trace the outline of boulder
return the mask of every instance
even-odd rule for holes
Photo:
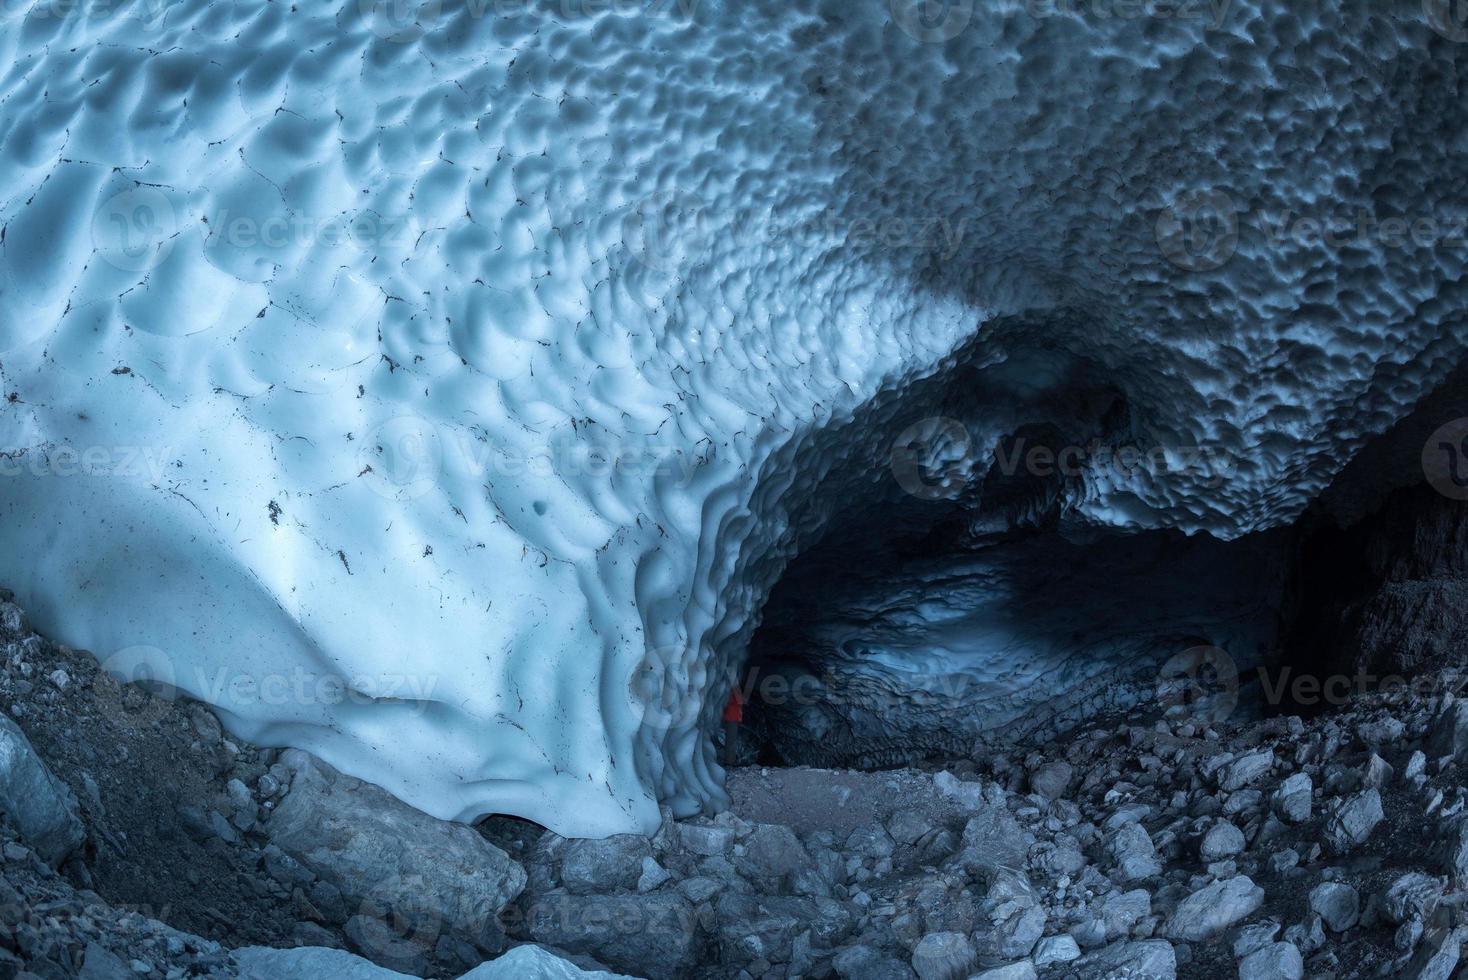
[[[1071,765],[1063,761],[1054,761],[1040,766],[1029,774],[1031,791],[1051,801],[1063,797],[1073,779],[1074,771]]]
[[[1312,805],[1313,784],[1310,776],[1305,773],[1295,773],[1283,781],[1272,797],[1273,809],[1280,819],[1290,823],[1299,823],[1309,819]]]
[[[643,871],[643,859],[651,859],[651,849],[647,839],[639,835],[617,835],[604,839],[580,839],[567,842],[562,852],[561,881],[570,892],[577,894],[605,893],[636,888]]]
[[[801,871],[814,869],[814,863],[800,840],[789,827],[775,824],[760,824],[743,840],[744,854],[733,859],[736,866],[746,876],[758,879],[777,880]]]
[[[1035,980],[1037,975],[1033,964],[1026,960],[994,968],[984,970],[974,975],[971,980]]]
[[[1161,864],[1152,841],[1144,828],[1139,823],[1129,823],[1116,832],[1108,843],[1108,848],[1116,864],[1118,875],[1124,882],[1136,881],[1153,877],[1161,873]]]
[[[1343,932],[1356,924],[1360,916],[1360,905],[1358,892],[1348,884],[1337,882],[1325,882],[1315,887],[1309,894],[1309,908],[1315,914],[1320,916],[1324,925],[1334,932]]]
[[[936,932],[924,936],[914,948],[911,960],[913,970],[921,980],[961,980],[971,974],[977,959],[977,952],[967,936],[958,932]]]
[[[1185,898],[1174,911],[1167,925],[1167,934],[1170,938],[1196,942],[1211,938],[1252,914],[1263,902],[1264,890],[1256,885],[1246,876],[1241,875],[1224,881],[1216,881]]]
[[[58,866],[84,841],[85,833],[79,818],[77,801],[69,788],[54,775],[36,753],[22,730],[6,716],[0,714],[0,812],[13,824],[23,840],[52,866]]]
[[[344,775],[304,753],[291,750],[281,758],[293,772],[291,787],[264,828],[274,845],[339,893],[347,915],[391,920],[391,931],[433,944],[440,933],[449,933],[493,953],[502,941],[495,915],[524,888],[526,876],[522,867],[469,826],[438,820],[401,802],[381,788]]]
[[[1149,980],[1175,980],[1177,973],[1176,955],[1171,944],[1163,940],[1149,940],[1137,942],[1118,942],[1091,953],[1073,963],[1071,972],[1081,977],[1112,978],[1134,977]]]
[[[829,899],[811,897],[757,896],[727,893],[718,898],[715,905],[715,918],[719,929],[718,940],[725,966],[738,966],[759,959],[777,963],[791,963],[803,934],[813,950],[832,950],[846,940],[854,930],[855,910],[845,903]]]
[[[1364,843],[1384,816],[1379,791],[1373,788],[1354,795],[1339,804],[1326,822],[1325,831],[1325,842],[1328,849],[1336,855],[1343,855]]]
[[[1266,944],[1243,958],[1240,963],[1238,972],[1239,980],[1301,980],[1304,972],[1303,959],[1299,950],[1292,944],[1284,942]]]
[[[1245,755],[1230,762],[1218,771],[1218,788],[1230,792],[1242,789],[1269,772],[1273,764],[1274,758],[1272,751],[1263,750]]]
[[[670,980],[685,975],[697,961],[700,933],[693,905],[674,891],[665,890],[644,894],[578,896],[558,891],[541,896],[524,913],[525,929],[535,942],[577,954],[591,955],[611,968],[654,980]]]
[[[1226,859],[1241,853],[1245,847],[1245,839],[1243,833],[1233,824],[1225,820],[1220,820],[1213,825],[1205,835],[1200,846],[1200,854],[1203,860],[1209,863]]]

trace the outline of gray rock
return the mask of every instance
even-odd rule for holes
[[[1335,932],[1343,932],[1355,925],[1359,919],[1360,904],[1358,892],[1350,885],[1338,882],[1325,882],[1315,887],[1309,894],[1309,907],[1311,911],[1320,916],[1325,926]]]
[[[1264,899],[1264,890],[1256,885],[1246,876],[1241,875],[1224,881],[1216,881],[1189,896],[1180,903],[1169,920],[1166,932],[1170,938],[1197,942],[1208,939],[1247,917],[1259,908]]]
[[[1028,959],[999,967],[985,970],[973,976],[970,980],[1035,980],[1037,975],[1033,964]]]
[[[1151,896],[1146,890],[1138,889],[1122,894],[1113,894],[1107,897],[1101,907],[1099,920],[1105,930],[1105,940],[1125,937],[1140,921],[1151,913]]]
[[[1074,939],[1067,934],[1043,938],[1035,950],[1033,961],[1036,966],[1045,966],[1053,964],[1070,962],[1080,957],[1081,951]]]
[[[423,975],[432,966],[435,945],[441,937],[436,924],[426,924],[422,919],[406,922],[380,914],[357,914],[349,917],[344,926],[343,931],[352,950],[376,964],[417,976]]]
[[[734,840],[734,830],[729,827],[706,824],[680,822],[673,825],[672,838],[682,849],[697,855],[709,857],[727,854],[732,847]]]
[[[1054,761],[1042,765],[1029,774],[1030,786],[1033,792],[1047,799],[1059,799],[1065,794],[1073,778],[1074,771],[1071,765],[1063,761]]]
[[[16,828],[22,839],[52,866],[58,866],[81,845],[85,835],[78,813],[78,804],[70,789],[55,777],[36,753],[22,730],[7,717],[0,715],[0,810]]]
[[[1461,946],[1464,939],[1464,930],[1460,928],[1436,928],[1427,930],[1419,947],[1400,975],[1407,980],[1449,980],[1457,967],[1461,953]]]
[[[933,828],[932,822],[917,809],[904,809],[899,811],[888,821],[887,828],[892,839],[901,843],[911,845],[916,843]]]
[[[700,937],[694,906],[676,892],[666,890],[645,894],[579,896],[558,892],[541,896],[525,911],[525,928],[535,942],[574,953],[590,955],[611,968],[654,980],[668,980],[685,975],[696,961]]]
[[[735,863],[739,870],[748,876],[763,879],[776,879],[814,868],[814,862],[799,839],[789,827],[772,824],[759,824],[742,843],[746,851]]]
[[[1242,789],[1268,773],[1273,764],[1274,758],[1272,751],[1264,750],[1245,755],[1232,761],[1220,769],[1218,776],[1218,785],[1220,789],[1231,792]]]
[[[718,898],[715,908],[721,962],[727,967],[739,967],[761,959],[778,963],[792,963],[803,940],[812,949],[830,950],[846,940],[854,930],[855,910],[845,903],[822,898],[725,894]]]
[[[1242,927],[1235,938],[1232,948],[1235,957],[1241,959],[1273,942],[1280,929],[1279,922],[1265,922]]]
[[[1200,844],[1200,854],[1205,862],[1213,862],[1229,858],[1241,853],[1245,847],[1245,839],[1243,833],[1233,824],[1225,820],[1221,820],[1213,824]]]
[[[833,957],[832,966],[841,980],[900,980],[914,976],[910,966],[870,945],[859,944],[844,948]]]
[[[1266,944],[1243,958],[1238,967],[1239,980],[1301,980],[1304,972],[1303,958],[1299,950],[1292,944],[1284,942]]]
[[[1162,940],[1147,940],[1136,942],[1118,942],[1087,955],[1073,964],[1074,973],[1082,977],[1103,977],[1113,980],[1132,977],[1136,980],[1175,980],[1177,973],[1176,954],[1171,944]]]
[[[1468,746],[1468,700],[1458,700],[1445,709],[1436,721],[1428,742],[1427,754],[1435,759],[1445,757],[1458,757]]]
[[[646,837],[628,834],[599,839],[580,839],[567,841],[562,852],[561,879],[566,888],[574,894],[605,893],[636,888],[641,875],[643,859],[651,859],[651,849]]]
[[[1017,959],[1028,956],[1044,933],[1046,922],[1046,915],[1043,908],[1037,905],[1015,912],[996,928],[996,937],[998,941],[998,955],[1005,959]]]
[[[484,963],[462,975],[458,980],[636,980],[625,975],[601,971],[584,970],[536,945],[522,945],[514,948],[492,961]]]
[[[1273,810],[1283,820],[1289,823],[1298,823],[1309,819],[1312,805],[1313,784],[1309,775],[1305,773],[1295,773],[1283,781],[1272,797]]]
[[[1128,823],[1113,835],[1107,846],[1116,864],[1119,877],[1124,881],[1137,881],[1153,877],[1161,873],[1161,865],[1151,838],[1140,824]]]
[[[961,843],[959,861],[970,868],[989,869],[1001,867],[1019,869],[1024,867],[1028,856],[1029,844],[1024,831],[1007,809],[986,806],[966,822]]]
[[[1468,883],[1468,815],[1458,815],[1445,823],[1439,833],[1439,839],[1434,848],[1439,867],[1459,884]]]
[[[278,949],[263,947],[246,947],[234,951],[234,961],[239,971],[239,980],[342,980],[412,980],[408,975],[385,969],[349,952],[321,947],[299,947],[292,949]]]
[[[498,948],[500,933],[494,916],[526,885],[524,869],[470,827],[438,820],[406,805],[378,787],[341,774],[304,753],[292,750],[281,757],[295,771],[291,787],[265,827],[272,842],[340,893],[350,915],[391,916],[396,930],[424,936],[447,932],[492,950]]]
[[[105,948],[92,941],[85,948],[83,964],[79,974],[79,980],[136,980],[137,976],[128,964]]]
[[[656,890],[672,878],[672,874],[664,868],[651,856],[647,855],[642,859],[641,868],[636,887],[638,891],[644,893]]]
[[[960,980],[970,975],[976,962],[977,954],[973,945],[965,934],[956,932],[939,932],[925,935],[915,947],[911,959],[912,968],[921,980]]]
[[[1375,827],[1384,817],[1378,790],[1373,788],[1354,795],[1337,806],[1325,825],[1325,842],[1328,849],[1338,856],[1347,853],[1366,841]]]
[[[1442,896],[1443,885],[1440,880],[1418,872],[1410,872],[1397,878],[1384,892],[1381,904],[1382,911],[1392,924],[1400,924],[1412,920],[1425,920],[1437,907]]]

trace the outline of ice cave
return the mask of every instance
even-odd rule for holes
[[[1452,977],[1468,934],[1468,28],[1464,0],[4,0],[0,29],[0,980],[70,978],[893,978]]]

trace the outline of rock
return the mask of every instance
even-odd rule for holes
[[[970,980],[1035,980],[1037,975],[1033,964],[1027,960],[985,970],[974,975]]]
[[[1236,958],[1242,959],[1273,942],[1280,929],[1279,922],[1266,922],[1241,927],[1231,949]]]
[[[1218,788],[1230,792],[1242,789],[1269,772],[1273,764],[1274,758],[1272,751],[1264,750],[1245,755],[1232,761],[1220,769],[1218,775]]]
[[[693,905],[672,890],[666,890],[645,894],[579,896],[563,893],[544,894],[525,913],[526,932],[538,943],[562,949],[570,953],[590,955],[614,969],[655,980],[671,980],[684,975],[696,963],[700,934]]]
[[[291,787],[265,826],[271,842],[339,891],[350,913],[393,918],[396,930],[435,936],[443,930],[492,951],[498,948],[500,932],[494,916],[526,885],[525,870],[469,826],[440,821],[406,805],[382,789],[344,775],[294,749],[281,756],[295,770]]]
[[[7,717],[0,715],[0,810],[16,828],[20,835],[40,856],[54,867],[59,866],[84,841],[85,833],[78,815],[78,804],[70,789],[55,777],[36,753],[22,730]]]
[[[894,840],[904,844],[914,845],[933,828],[931,822],[918,809],[900,809],[888,822],[887,828],[890,835]]]
[[[1450,980],[1458,964],[1465,932],[1460,928],[1435,928],[1427,931],[1417,951],[1399,975],[1407,980]]]
[[[1363,787],[1380,789],[1386,786],[1391,780],[1394,771],[1392,766],[1379,756],[1373,753],[1366,764],[1361,783]]]
[[[1037,905],[1013,913],[1000,925],[996,928],[996,937],[998,941],[998,955],[1005,959],[1017,959],[1029,956],[1035,945],[1044,933],[1047,918],[1043,908]]]
[[[845,947],[832,958],[832,966],[841,980],[891,980],[895,978],[910,977],[913,973],[906,964],[868,945],[861,944]]]
[[[613,835],[604,839],[579,839],[566,842],[562,853],[561,879],[566,888],[574,894],[605,893],[636,888],[641,875],[643,859],[651,859],[651,849],[646,837],[630,835]]]
[[[760,879],[777,880],[800,871],[813,869],[814,864],[808,852],[791,828],[782,825],[762,824],[756,826],[743,843],[746,852],[735,861],[738,869],[747,876]]]
[[[1366,841],[1374,828],[1384,818],[1379,791],[1373,788],[1350,797],[1336,807],[1325,825],[1325,841],[1327,848],[1337,855],[1345,854]]]
[[[1150,836],[1140,824],[1130,823],[1118,830],[1108,843],[1108,848],[1116,864],[1119,876],[1124,882],[1136,881],[1154,877],[1161,873],[1161,864]]]
[[[1269,862],[1270,869],[1277,873],[1281,873],[1298,865],[1300,858],[1299,854],[1295,850],[1287,848],[1270,855]]]
[[[1460,815],[1445,823],[1441,828],[1439,838],[1433,849],[1440,868],[1459,884],[1468,883],[1468,815]]]
[[[1325,882],[1315,887],[1309,894],[1309,907],[1311,911],[1320,916],[1325,926],[1335,932],[1343,932],[1355,925],[1359,919],[1359,896],[1356,890],[1349,885],[1337,882]]]
[[[961,807],[970,811],[987,807],[988,803],[985,797],[983,784],[975,781],[961,781],[950,772],[942,771],[933,776],[933,785],[941,795],[953,800]]]
[[[967,821],[963,832],[959,861],[968,867],[982,869],[1005,868],[1022,869],[1026,863],[1029,847],[1024,831],[1007,809],[985,806],[978,814]]]
[[[351,949],[374,963],[417,976],[423,975],[432,964],[435,945],[440,937],[437,924],[429,924],[420,919],[408,922],[388,918],[392,912],[382,914],[361,914],[350,916],[343,929]]]
[[[386,969],[345,951],[318,947],[299,947],[292,949],[278,949],[263,947],[245,947],[235,951],[233,955],[240,980],[380,980],[413,980],[409,975]]]
[[[1029,774],[1031,791],[1051,801],[1064,796],[1073,778],[1074,771],[1071,765],[1063,761],[1054,761],[1042,765]]]
[[[1070,962],[1080,957],[1081,951],[1074,939],[1068,935],[1058,935],[1042,939],[1035,950],[1033,961],[1038,968],[1056,963]]]
[[[680,822],[673,825],[672,836],[681,848],[694,854],[707,857],[726,855],[732,847],[734,840],[734,830],[729,827],[707,824],[698,824],[687,822]]]
[[[1383,913],[1393,924],[1399,924],[1412,920],[1425,920],[1435,911],[1442,896],[1443,886],[1440,880],[1418,872],[1410,872],[1397,878],[1384,892],[1381,907]]]
[[[1171,943],[1161,940],[1147,940],[1138,942],[1118,942],[1089,954],[1073,963],[1074,973],[1082,977],[1108,978],[1136,978],[1140,980],[1175,980],[1177,973],[1177,958]]]
[[[1099,919],[1105,931],[1105,940],[1125,937],[1140,921],[1151,913],[1151,896],[1146,890],[1138,889],[1122,894],[1112,894],[1106,898],[1100,912]]]
[[[1190,895],[1179,904],[1169,920],[1166,932],[1170,938],[1197,942],[1208,939],[1247,917],[1259,908],[1263,901],[1264,891],[1245,876],[1241,875],[1224,881],[1217,881]]]
[[[484,963],[462,975],[458,980],[634,980],[634,978],[604,971],[590,971],[584,970],[536,945],[523,945],[514,948],[492,961]]]
[[[78,976],[80,980],[136,980],[136,976],[131,967],[117,956],[95,942],[86,945],[82,967]]]
[[[1435,759],[1446,757],[1458,757],[1468,746],[1468,700],[1457,700],[1443,711],[1435,723],[1427,744],[1428,755]]]
[[[724,894],[716,901],[715,909],[721,962],[727,967],[739,967],[762,959],[777,963],[793,963],[803,942],[809,949],[830,950],[842,942],[853,932],[855,915],[849,904],[821,898]]]
[[[641,868],[636,887],[641,894],[653,891],[660,887],[672,878],[672,874],[660,865],[650,854],[642,858]]]
[[[1234,825],[1228,821],[1220,820],[1213,825],[1204,837],[1200,846],[1200,855],[1206,863],[1222,860],[1239,854],[1245,849],[1245,839],[1243,833]]]
[[[1275,813],[1283,820],[1289,823],[1299,823],[1309,819],[1311,813],[1313,786],[1310,776],[1305,773],[1295,773],[1283,781],[1272,797],[1272,805]]]
[[[956,932],[938,932],[925,935],[914,948],[911,959],[912,968],[921,980],[961,980],[971,973],[977,958],[976,950],[965,934]]]
[[[1239,980],[1301,980],[1304,973],[1303,959],[1299,950],[1287,941],[1267,944],[1243,958],[1238,967]]]

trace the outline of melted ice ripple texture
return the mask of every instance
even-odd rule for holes
[[[445,819],[512,812],[576,836],[652,828],[660,799],[682,814],[722,801],[721,777],[704,736],[765,595],[792,554],[850,501],[878,495],[902,393],[970,343],[995,360],[1038,347],[1084,356],[1129,396],[1139,440],[1226,449],[1239,463],[1227,482],[1091,473],[1075,513],[1093,525],[1238,534],[1291,519],[1363,442],[1395,420],[1463,354],[1465,286],[1462,243],[1270,234],[1282,215],[1460,218],[1468,123],[1458,67],[1465,45],[1413,3],[1300,4],[1238,0],[1196,16],[1104,17],[954,3],[956,22],[914,21],[908,0],[429,3],[10,0],[0,10],[0,441],[3,574],[45,630],[105,661],[215,703],[234,732],[260,743],[299,745]],[[1202,189],[1241,215],[1226,255],[1170,255],[1157,215]]]

